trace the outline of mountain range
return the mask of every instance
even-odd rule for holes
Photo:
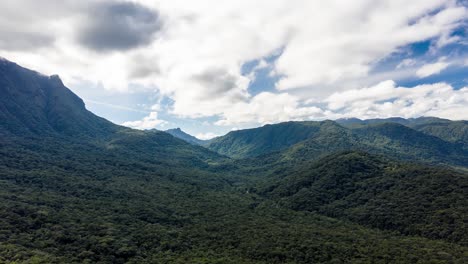
[[[202,141],[178,129],[140,131],[116,125],[88,111],[83,101],[64,85],[58,76],[46,76],[5,60],[0,60],[0,263],[468,263],[468,249],[468,122],[426,117],[411,119],[396,118],[363,120],[358,119],[288,122],[232,132],[208,141]]]

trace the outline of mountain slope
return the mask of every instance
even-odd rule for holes
[[[164,132],[171,134],[173,136],[183,140],[189,143],[197,145],[201,145],[206,141],[202,140],[201,140],[187,133],[186,133],[179,128],[175,128],[173,129],[165,130]]]

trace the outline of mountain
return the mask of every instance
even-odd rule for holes
[[[202,140],[201,140],[187,133],[186,133],[179,128],[175,128],[173,129],[165,130],[165,132],[170,134],[173,136],[183,140],[189,143],[196,145],[201,145],[206,141]]]
[[[80,145],[84,143],[93,147],[97,150],[110,149],[114,151],[130,153],[154,162],[171,164],[182,161],[199,166],[206,166],[206,163],[224,159],[219,155],[204,148],[189,144],[166,133],[157,131],[139,131],[116,125],[94,114],[87,110],[83,101],[63,84],[58,76],[46,76],[13,63],[6,60],[0,60],[0,108],[0,134],[4,134],[1,140],[15,141],[15,144],[27,147],[42,148],[47,148],[46,144],[55,145],[56,142],[60,141],[68,145]],[[142,152],[150,155],[143,156]],[[35,138],[40,140],[30,140]]]
[[[467,263],[466,231],[463,222],[466,217],[466,174],[455,171],[446,166],[426,166],[413,161],[424,151],[430,154],[422,157],[444,162],[460,162],[464,157],[455,141],[449,141],[402,126],[377,125],[364,131],[346,128],[334,122],[292,122],[255,129],[238,139],[239,132],[231,134],[233,143],[225,149],[240,156],[249,155],[248,159],[232,159],[197,145],[193,145],[162,131],[140,131],[118,126],[87,111],[82,100],[64,86],[57,76],[48,77],[6,61],[1,61],[0,81],[0,263]]]
[[[48,135],[60,135],[76,137],[86,136],[91,137],[108,135],[122,129],[108,121],[95,115],[87,110],[83,101],[66,87],[57,75],[47,76],[38,73],[24,68],[12,62],[2,59],[0,63],[0,113],[0,133],[7,133],[20,136],[37,135],[43,136]]]

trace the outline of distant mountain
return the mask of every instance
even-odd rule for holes
[[[208,148],[221,154],[236,158],[252,157],[284,149],[309,138],[319,132],[323,123],[317,122],[287,122],[273,125],[265,125],[264,127],[234,131],[230,132],[224,136],[218,137],[211,140],[207,145]]]
[[[468,149],[468,121],[453,121],[451,120],[433,117],[420,117],[418,118],[413,118],[405,119],[401,118],[371,119],[363,120],[355,118],[341,119],[336,120],[336,122],[344,126],[352,128],[385,123],[396,123],[404,125],[429,135],[435,136],[446,141],[463,145],[464,149]]]
[[[201,140],[183,131],[179,128],[175,128],[173,129],[165,130],[165,132],[170,134],[173,136],[183,140],[189,143],[197,145],[201,145],[206,141],[202,140]]]
[[[230,132],[226,135],[212,140],[207,147],[214,151],[235,158],[249,158],[270,155],[269,160],[301,162],[322,157],[338,151],[355,150],[360,150],[407,160],[415,160],[433,163],[443,163],[464,166],[468,163],[468,151],[460,144],[446,141],[441,138],[427,134],[394,122],[378,122],[367,125],[362,125],[351,128],[342,126],[333,121],[326,121],[316,122],[310,121],[308,122],[288,122],[251,129]]]
[[[391,118],[386,118],[368,119],[348,118],[336,119],[338,120],[334,121],[341,125],[353,128],[351,127],[380,124],[387,123],[395,123],[408,126],[412,126],[436,122],[450,122],[450,120],[433,117],[429,117],[409,118],[407,119],[399,117],[393,117]]]
[[[83,101],[65,86],[57,75],[47,76],[38,73],[24,68],[14,63],[1,59],[0,64],[0,133],[7,133],[24,136],[29,135],[58,135],[78,137],[83,136],[105,136],[122,129],[122,128],[106,120],[95,115],[87,110]]]
[[[458,121],[440,120],[429,122],[418,124],[412,124],[411,127],[426,134],[438,137],[446,141],[462,145],[465,150],[468,150],[468,121]]]

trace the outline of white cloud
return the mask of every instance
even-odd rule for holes
[[[430,76],[436,74],[438,74],[445,69],[450,65],[450,63],[442,61],[440,61],[438,62],[424,65],[416,71],[416,75],[421,78]]]
[[[468,119],[468,87],[456,90],[451,86],[445,83],[438,83],[427,85],[419,85],[412,88],[401,87],[397,87],[393,81],[384,81],[372,87],[335,93],[326,99],[327,109],[333,113],[329,115],[336,118],[343,117],[374,118],[381,117],[392,117],[397,116],[406,118],[424,116],[433,116],[452,119]]]
[[[401,116],[406,118],[424,116],[434,116],[452,119],[468,119],[468,87],[457,90],[445,83],[438,83],[427,85],[419,85],[411,88],[403,87],[398,87],[394,81],[388,80],[367,88],[353,89],[334,93],[323,100],[313,100],[303,102],[299,98],[286,93],[277,94],[266,92],[260,93],[247,103],[239,103],[229,108],[225,108],[220,120],[215,124],[226,126],[232,126],[249,127],[253,124],[260,124],[275,123],[292,120],[308,120],[333,119],[345,117],[370,118]]]
[[[322,116],[322,110],[317,107],[311,106],[301,106],[298,98],[286,93],[276,94],[268,92],[262,92],[254,97],[249,103],[242,102],[238,103],[229,108],[225,108],[220,120],[215,124],[220,125],[231,125],[259,123],[261,124],[274,123],[292,120],[300,120],[316,118]]]
[[[416,64],[416,61],[413,59],[405,59],[401,61],[396,67],[396,69],[406,68],[412,66]]]
[[[92,1],[50,0],[38,1],[19,0],[0,2],[0,33],[6,37],[13,27],[28,36],[25,40],[35,37],[40,45],[40,52],[28,48],[14,49],[0,42],[0,53],[9,59],[47,74],[59,73],[67,86],[78,78],[101,84],[107,89],[131,92],[133,84],[157,90],[160,95],[169,98],[172,103],[169,112],[177,116],[190,118],[214,116],[221,117],[217,124],[241,124],[253,122],[263,123],[297,119],[320,118],[328,114],[327,109],[303,104],[313,96],[317,102],[335,92],[362,86],[361,80],[367,78],[374,65],[409,44],[432,39],[439,39],[440,46],[457,40],[449,34],[465,20],[468,14],[467,8],[453,0],[425,0],[349,1],[345,0],[315,1],[259,0],[254,2],[246,0],[201,0],[195,1],[177,0],[165,1],[139,0],[131,1],[146,6],[131,9],[126,15],[157,13],[158,25],[156,35],[150,39],[146,38],[131,45],[112,46],[110,51],[98,52],[77,41],[77,31],[87,25],[93,6],[110,0]],[[254,60],[261,60],[257,67],[266,67],[265,58],[277,53],[280,58],[268,65],[274,74],[282,77],[276,85],[277,91],[252,95],[247,88],[255,75],[242,76],[242,64]],[[129,122],[136,127],[155,126],[160,120],[154,119]],[[298,87],[307,87],[305,92],[296,92]],[[93,25],[100,29],[111,25]],[[167,108],[156,106],[154,111]],[[99,24],[100,20],[96,19],[93,23]],[[151,27],[151,34],[157,28]]]
[[[147,129],[153,129],[157,127],[158,126],[163,126],[168,123],[168,122],[164,120],[160,120],[158,117],[158,113],[156,112],[152,112],[147,116],[145,117],[141,120],[124,122],[122,125],[136,129],[146,130]]]
[[[196,136],[195,137],[202,140],[208,140],[219,136],[221,135],[210,132],[206,132],[208,133],[200,133],[196,134]]]

